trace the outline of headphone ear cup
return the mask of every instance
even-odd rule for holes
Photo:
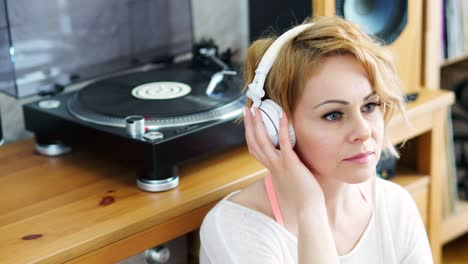
[[[266,130],[272,142],[275,147],[279,145],[279,135],[280,121],[283,110],[277,103],[269,99],[265,99],[267,100],[262,101],[259,107],[260,113],[262,114],[262,118],[265,125]],[[292,147],[295,147],[296,139],[294,129],[292,123],[289,123],[289,137]]]

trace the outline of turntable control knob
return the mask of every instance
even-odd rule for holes
[[[61,104],[59,100],[51,99],[47,100],[44,100],[39,102],[38,105],[40,108],[47,109],[51,109],[58,108]]]
[[[164,136],[163,133],[157,131],[153,131],[151,132],[145,133],[143,137],[148,140],[151,141],[155,141],[163,139]]]
[[[145,121],[144,117],[140,116],[130,116],[125,118],[126,130],[128,135],[135,137],[143,135],[145,131]]]

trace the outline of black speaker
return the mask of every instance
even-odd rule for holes
[[[373,0],[362,0],[358,1],[342,0],[335,0],[333,13],[362,26],[368,34],[373,35],[382,40],[384,43],[389,44],[396,40],[404,29],[408,20],[408,0],[402,0],[383,1]],[[314,13],[312,2],[324,2],[324,0],[297,0],[289,1],[273,0],[269,1],[261,0],[249,0],[250,36],[250,40],[254,40],[259,37],[272,31],[276,33],[281,33],[292,26],[302,22],[306,18],[319,12]]]
[[[342,0],[336,0],[336,14],[350,21],[361,25],[367,34],[375,36],[381,40],[387,45],[395,41],[401,34],[408,22],[408,0],[381,1],[373,0],[350,1]]]
[[[278,0],[249,0],[249,33],[250,41],[260,38],[259,37],[268,35],[268,33],[275,33],[280,34],[295,25],[299,24],[306,18],[311,16],[312,12],[312,0],[292,0],[288,1]]]
[[[395,55],[396,67],[402,81],[405,92],[413,92],[419,89],[421,85],[421,76],[423,41],[423,11],[424,7],[423,0],[390,0],[386,1],[378,0],[292,0],[288,1],[280,0],[249,0],[249,34],[251,42],[270,33],[280,34],[294,25],[303,22],[305,18],[312,16],[331,16],[338,15],[349,21],[359,24],[365,32],[381,40]]]

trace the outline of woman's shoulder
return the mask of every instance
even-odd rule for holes
[[[272,234],[277,233],[278,225],[271,216],[269,211],[263,200],[266,199],[261,192],[260,186],[255,187],[255,184],[245,189],[231,193],[218,202],[208,213],[204,219],[200,231],[200,235],[234,235],[240,231],[246,234],[257,234],[261,231],[265,234]]]
[[[389,227],[388,231],[386,235],[392,237],[387,241],[393,241],[394,252],[397,254],[399,259],[406,259],[405,263],[433,263],[431,257],[430,249],[423,221],[415,202],[408,190],[397,184],[388,180],[378,179],[377,192],[378,198],[383,203],[376,209],[381,213],[380,222],[385,232],[385,226]]]
[[[262,203],[261,193],[258,193],[257,188],[253,186],[250,186],[245,189],[236,191],[231,193],[218,202],[208,213],[203,221],[202,228],[215,227],[225,229],[231,228],[238,225],[243,226],[250,226],[257,223],[268,221],[268,213]]]
[[[258,212],[272,218],[272,213],[268,201],[266,197],[266,192],[263,183],[263,179],[262,181],[258,181],[251,185],[241,191],[235,193],[227,198],[227,200],[242,207],[244,207]]]
[[[281,249],[279,252],[273,249],[281,248],[281,242],[284,238],[284,233],[273,220],[252,208],[246,207],[245,204],[239,204],[245,194],[244,190],[234,192],[225,197],[212,208],[205,217],[200,229],[200,254],[205,259],[211,260],[204,263],[276,263],[276,259],[281,259]]]
[[[231,193],[216,204],[208,213],[203,220],[200,230],[200,241],[207,250],[216,248],[230,251],[245,250],[242,248],[252,246],[257,247],[260,245],[275,243],[283,238],[285,234],[274,220],[258,211],[253,207],[247,207],[243,199],[247,193],[244,190]]]

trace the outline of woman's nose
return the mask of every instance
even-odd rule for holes
[[[366,119],[362,112],[354,116],[350,121],[350,127],[349,140],[352,142],[362,142],[367,140],[371,135],[372,131],[370,121]]]

